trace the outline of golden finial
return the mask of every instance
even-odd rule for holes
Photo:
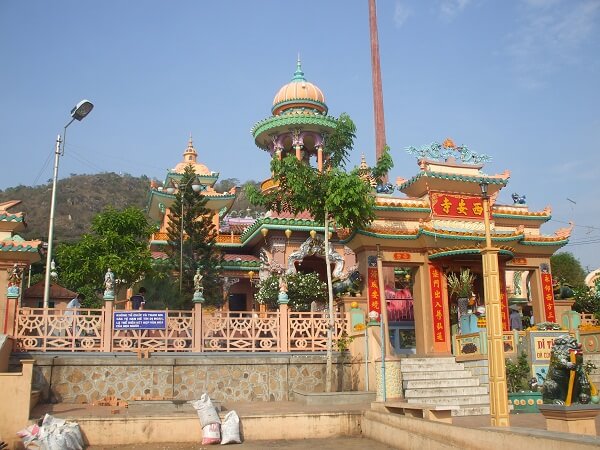
[[[447,138],[442,144],[444,148],[456,148],[456,146],[452,139],[451,138]]]

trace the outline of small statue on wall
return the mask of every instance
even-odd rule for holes
[[[8,285],[11,286],[20,286],[22,278],[22,269],[16,264],[14,264],[12,268],[8,269],[7,268],[8,276]]]
[[[514,193],[511,195],[514,205],[526,205],[526,196],[524,195],[519,195],[518,193]]]
[[[108,268],[104,278],[104,285],[105,289],[104,296],[107,297],[114,297],[114,290],[115,280],[114,273],[110,270],[112,269]]]

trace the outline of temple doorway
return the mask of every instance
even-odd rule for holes
[[[394,266],[392,267],[383,267],[383,273],[390,339],[393,347],[396,353],[407,354],[411,354],[416,353],[416,343],[414,313],[414,289],[413,291],[416,267],[400,266]]]

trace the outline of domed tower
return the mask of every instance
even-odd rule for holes
[[[298,58],[296,70],[291,81],[279,89],[273,101],[272,116],[257,123],[252,130],[256,145],[270,153],[272,157],[282,158],[290,154],[295,154],[297,158],[310,164],[312,156],[316,159],[316,165],[321,171],[324,157],[323,150],[326,136],[336,128],[336,118],[327,115],[328,110],[323,93],[320,88],[306,79],[302,70],[301,63]]]

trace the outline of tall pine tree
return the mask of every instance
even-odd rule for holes
[[[193,165],[187,165],[178,183],[179,188],[175,196],[175,200],[170,209],[168,230],[169,254],[173,266],[179,270],[182,255],[182,272],[177,276],[181,278],[182,290],[182,295],[180,307],[191,307],[194,288],[193,283],[194,274],[198,268],[203,276],[204,297],[209,305],[220,305],[222,301],[222,288],[220,277],[222,255],[216,244],[217,229],[213,221],[213,212],[206,207],[208,199],[203,195],[202,190],[196,192],[195,188],[199,185]],[[183,243],[181,239],[182,222],[183,224]]]

